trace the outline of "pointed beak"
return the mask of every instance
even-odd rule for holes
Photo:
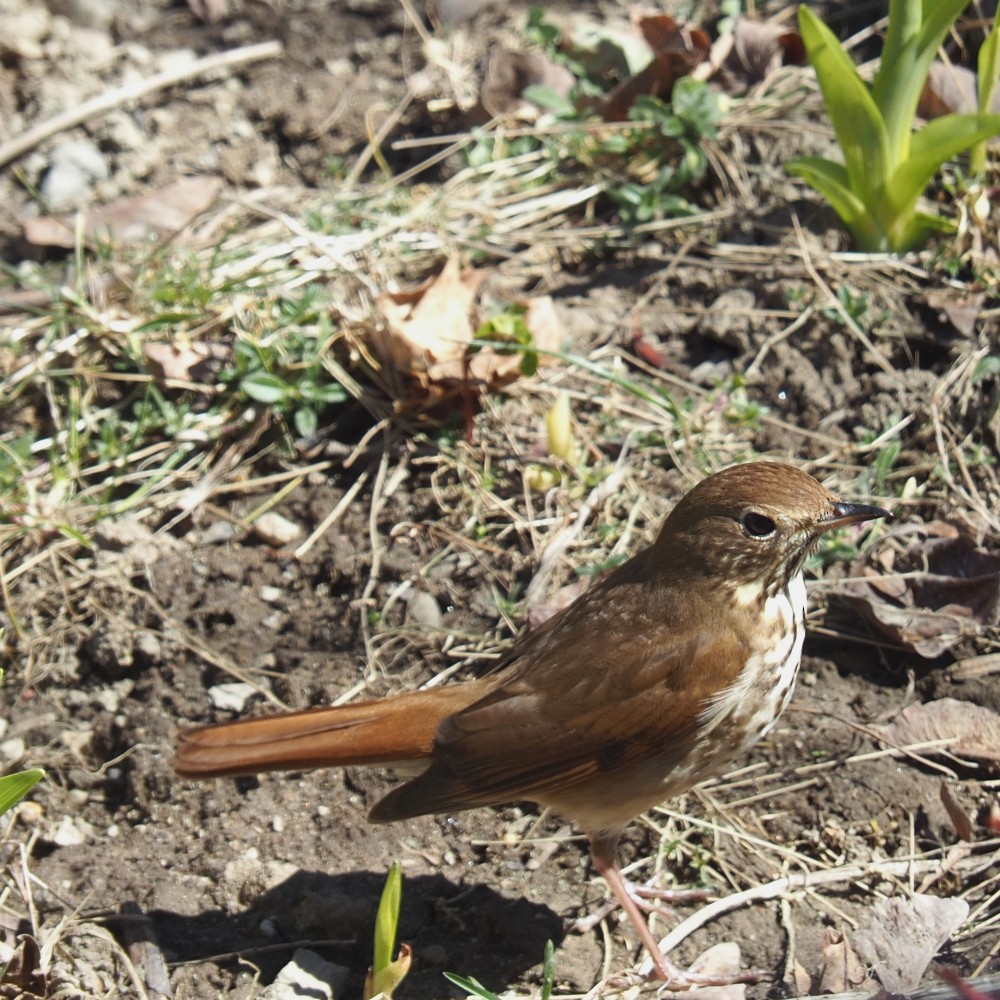
[[[824,531],[843,526],[880,518],[892,518],[892,513],[880,507],[870,505],[841,502],[833,504],[831,510],[822,520],[819,525],[820,529]]]

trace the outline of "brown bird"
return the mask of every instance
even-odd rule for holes
[[[371,822],[384,822],[521,800],[537,801],[575,820],[588,834],[593,862],[619,900],[652,959],[657,977],[681,983],[696,981],[664,957],[617,865],[616,850],[621,832],[633,817],[719,771],[771,730],[790,699],[801,656],[806,598],[801,566],[820,535],[829,529],[891,515],[880,507],[842,502],[806,473],[779,463],[753,463],[733,467],[704,479],[673,508],[654,543],[603,578],[564,611],[515,643],[496,670],[478,680],[337,707],[323,707],[181,731],[174,763],[179,775],[200,778],[327,766],[416,764],[423,771],[387,794],[369,812]]]

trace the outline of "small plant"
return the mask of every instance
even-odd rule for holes
[[[862,81],[852,60],[826,25],[804,5],[799,6],[799,28],[823,94],[825,104],[844,157],[844,164],[814,156],[791,161],[786,169],[807,181],[828,201],[849,230],[858,249],[867,252],[903,252],[921,246],[933,231],[950,231],[954,224],[942,217],[917,211],[917,204],[929,182],[947,160],[1000,131],[1000,116],[982,113],[948,115],[935,119],[914,133],[913,124],[919,98],[936,51],[968,0],[890,0],[888,27],[880,65],[871,87]]]
[[[0,816],[4,815],[27,795],[31,790],[46,774],[42,768],[32,768],[24,771],[0,777]],[[3,681],[4,671],[0,668],[0,685]]]
[[[538,353],[534,346],[534,337],[526,321],[526,307],[519,305],[511,305],[503,312],[491,317],[478,328],[472,346],[473,352],[488,344],[500,354],[510,354],[521,353],[520,369],[522,376],[529,377],[536,373],[538,366]]]
[[[497,994],[489,990],[473,977],[465,977],[453,973],[445,972],[444,977],[454,985],[465,991],[472,997],[477,997],[481,1000],[502,1000]],[[552,941],[548,940],[545,946],[543,957],[542,984],[538,1000],[551,1000],[555,982],[554,965],[554,947]]]
[[[402,877],[401,865],[395,861],[390,868],[383,890],[376,916],[374,940],[374,961],[366,977],[364,987],[364,1000],[372,1000],[377,997],[392,1000],[393,993],[409,972],[412,960],[412,952],[410,946],[404,943],[400,945],[398,957],[393,958],[401,904]]]

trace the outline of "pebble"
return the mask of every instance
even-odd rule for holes
[[[441,611],[434,597],[426,591],[415,589],[408,598],[408,615],[412,621],[430,628],[436,628],[440,627],[442,619]]]
[[[303,534],[303,529],[296,523],[273,511],[269,511],[260,516],[253,524],[253,530],[265,542],[275,547],[284,547],[300,539]]]
[[[50,155],[50,166],[40,185],[40,193],[48,210],[52,212],[63,212],[80,206],[88,201],[95,182],[109,177],[109,169],[105,157],[89,139],[80,138],[64,140],[57,144]]]
[[[26,746],[24,739],[20,737],[15,737],[0,742],[0,758],[10,763],[14,763],[20,760],[25,756]]]
[[[202,545],[216,545],[225,543],[231,540],[237,532],[236,526],[227,521],[218,521],[209,526],[202,531],[198,539],[198,543]]]
[[[210,702],[216,709],[229,710],[239,713],[243,710],[248,699],[257,692],[252,685],[242,682],[232,682],[215,685],[209,688],[207,693]]]
[[[269,604],[277,604],[282,602],[284,595],[283,589],[272,585],[263,585],[259,592],[261,600]]]
[[[63,847],[80,846],[92,838],[93,830],[90,824],[78,817],[64,816],[60,821],[52,836],[52,841],[58,846]]]
[[[156,665],[162,663],[162,647],[159,637],[156,633],[146,630],[141,630],[134,636],[133,651],[135,656],[141,659],[148,665]]]
[[[274,832],[281,833],[285,830],[285,819],[280,815],[274,815],[271,819],[271,827]]]
[[[345,967],[324,960],[316,953],[307,949],[298,949],[289,963],[280,970],[273,983],[266,987],[260,995],[261,1000],[301,1000],[304,996],[319,1000],[331,1000],[336,995],[342,995],[348,973]]]

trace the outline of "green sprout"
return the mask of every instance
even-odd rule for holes
[[[804,179],[828,201],[849,230],[857,248],[865,252],[903,252],[921,246],[933,231],[951,231],[954,224],[942,217],[917,211],[916,205],[930,181],[947,160],[1000,131],[1000,116],[989,114],[950,114],[933,120],[916,132],[912,127],[920,95],[937,49],[968,0],[890,0],[888,28],[879,69],[870,88],[860,77],[854,63],[827,26],[803,4],[798,13],[800,31],[815,72],[844,158],[844,164],[815,156],[791,160],[786,169]]]

